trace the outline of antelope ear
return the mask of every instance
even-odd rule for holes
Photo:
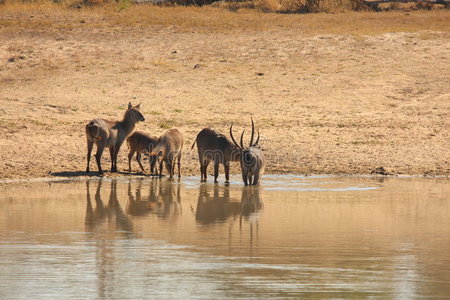
[[[129,109],[133,108],[132,107],[131,101],[130,103],[129,101],[128,108]]]
[[[139,104],[135,106],[135,109],[139,110],[140,108],[140,104],[142,103],[139,103]]]

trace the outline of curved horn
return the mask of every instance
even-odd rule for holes
[[[258,144],[260,137],[259,128],[258,131],[258,135],[256,141],[252,146],[254,146],[258,145]]]
[[[253,145],[254,131],[254,124],[253,119],[251,116],[252,130],[251,137],[249,146],[251,147]]]
[[[240,140],[241,149],[244,149],[243,142],[243,138],[245,131],[245,129],[244,129],[241,135]]]
[[[235,140],[232,133],[232,129],[233,123],[230,127],[230,135],[232,140],[236,147],[241,148]]]

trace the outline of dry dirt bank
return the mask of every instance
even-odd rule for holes
[[[171,127],[177,127],[184,133],[186,140],[183,171],[188,174],[198,174],[196,152],[188,150],[199,130],[209,125],[225,133],[233,121],[237,130],[249,129],[252,115],[261,133],[261,144],[268,158],[267,173],[285,173],[368,174],[376,168],[382,166],[398,174],[450,175],[450,35],[448,26],[431,30],[426,27],[403,32],[385,30],[379,33],[324,33],[322,28],[315,33],[299,26],[267,25],[263,28],[235,28],[228,30],[210,30],[153,24],[118,26],[95,26],[96,22],[104,22],[102,15],[72,16],[71,23],[79,22],[78,26],[53,26],[47,23],[34,26],[7,23],[9,15],[0,14],[4,27],[0,32],[0,178],[28,178],[61,175],[75,175],[86,168],[84,126],[93,117],[120,119],[128,102],[141,103],[146,120],[135,128],[157,135]],[[119,169],[125,170],[127,150],[125,145],[119,156]],[[109,169],[109,154],[105,152],[103,158],[104,169]],[[20,18],[32,18],[33,13],[26,12]],[[450,14],[444,12],[442,17],[449,19]]]

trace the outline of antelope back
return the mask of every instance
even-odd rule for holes
[[[160,136],[155,147],[155,151],[150,152],[156,155],[161,151],[164,157],[170,155],[178,154],[181,151],[183,144],[184,139],[180,132],[176,129],[170,129]]]
[[[150,152],[151,149],[156,145],[158,138],[153,136],[151,136],[143,132],[138,131],[130,135],[127,139],[127,143],[130,149],[134,149],[140,152]]]
[[[215,157],[220,157],[220,161],[224,162],[232,160],[232,153],[236,148],[233,144],[227,137],[211,128],[204,128],[197,136],[197,144],[200,157],[210,156]]]

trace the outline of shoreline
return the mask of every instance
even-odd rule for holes
[[[113,176],[107,176],[108,173],[105,173],[106,176],[72,176],[62,177],[58,176],[50,177],[30,178],[10,179],[0,179],[0,184],[28,183],[41,182],[54,182],[75,181],[98,180],[130,179],[145,179],[160,180],[157,176],[136,174]],[[376,178],[391,179],[395,178],[402,179],[450,179],[450,176],[446,175],[406,175],[402,174],[396,175],[390,175],[352,174],[314,174],[308,175],[291,173],[293,174],[265,174],[262,178],[262,182],[259,186],[264,188],[264,177],[279,176],[288,177],[290,176],[308,178]],[[185,178],[191,178],[200,177],[200,175],[182,175],[181,180]],[[215,184],[211,176],[205,184]],[[219,182],[216,184],[222,185],[225,183],[220,180],[225,178],[219,177]],[[178,177],[172,181],[175,182],[179,182]],[[230,174],[230,176],[237,176],[240,174]],[[162,179],[167,179],[164,175]]]

